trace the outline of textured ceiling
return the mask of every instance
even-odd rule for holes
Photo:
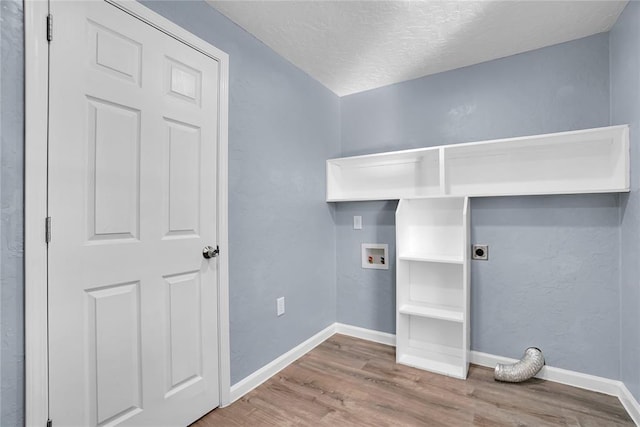
[[[288,60],[340,96],[346,95],[519,53],[607,31],[612,27],[627,1],[516,1],[450,1],[268,1],[241,1],[207,0],[211,5]]]

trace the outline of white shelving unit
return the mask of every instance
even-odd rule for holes
[[[469,336],[469,257],[467,248],[469,243],[469,204],[466,196],[433,198],[401,199],[396,212],[397,264],[397,279],[396,283],[397,301],[396,356],[399,363],[459,378],[466,378],[468,370]]]
[[[491,196],[620,192],[629,191],[629,151],[628,126],[624,125],[584,130],[426,148],[327,160],[327,201],[386,200],[447,195],[466,196]]]
[[[397,258],[397,305],[396,348],[397,362],[459,378],[467,378],[470,329],[469,316],[469,196],[495,196],[621,192],[629,192],[629,129],[627,125],[601,128],[417,149],[327,160],[327,202],[400,199],[396,214]]]

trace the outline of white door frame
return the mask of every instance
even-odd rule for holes
[[[47,246],[45,242],[45,220],[47,212],[48,95],[48,77],[49,60],[46,23],[49,7],[49,1],[26,0],[24,6],[25,42],[25,354],[25,424],[29,426],[44,427],[48,417],[48,404],[47,279]],[[105,0],[162,32],[215,60],[220,64],[219,74],[218,135],[218,212],[217,216],[218,244],[222,249],[218,259],[219,265],[218,292],[220,407],[230,404],[229,290],[228,255],[228,106],[229,58],[227,54],[135,1],[125,0]],[[55,41],[55,23],[53,33]]]

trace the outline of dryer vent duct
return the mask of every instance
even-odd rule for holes
[[[499,381],[516,383],[524,381],[536,375],[541,370],[545,363],[543,355],[540,349],[534,347],[526,348],[523,358],[519,361],[513,364],[497,364],[494,375],[495,380]]]

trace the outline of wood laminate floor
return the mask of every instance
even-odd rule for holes
[[[336,334],[253,391],[228,407],[216,409],[193,424],[194,427],[227,426],[491,426],[632,426],[634,424],[617,398],[551,382],[535,379],[519,384],[498,383],[493,380],[493,370],[472,365],[466,381],[451,378],[396,364],[394,347],[384,345]]]

